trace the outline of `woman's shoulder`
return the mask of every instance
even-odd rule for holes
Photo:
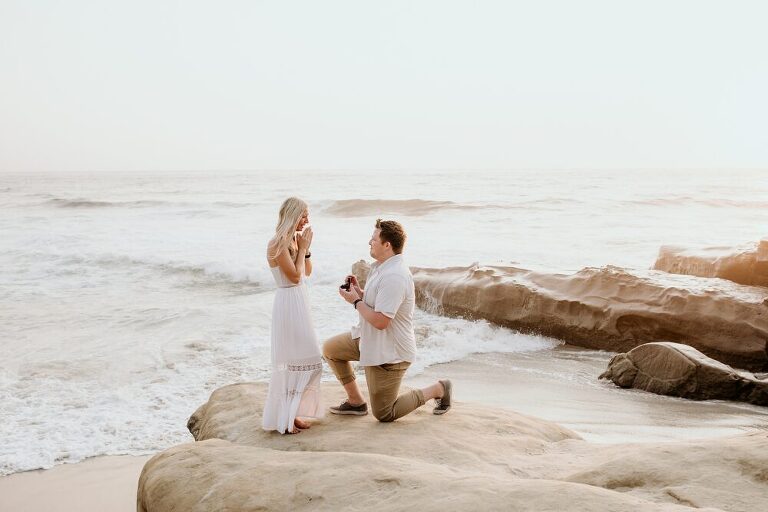
[[[270,262],[276,259],[278,255],[278,243],[276,239],[272,237],[267,244],[266,251],[267,258]]]

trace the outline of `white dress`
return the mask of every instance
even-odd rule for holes
[[[294,429],[294,421],[296,417],[319,418],[324,416],[320,398],[320,383],[322,371],[322,358],[310,311],[308,291],[303,276],[298,284],[292,283],[278,266],[270,269],[278,287],[274,300],[271,329],[271,350],[272,370],[267,399],[264,407],[262,425],[265,430],[276,430],[282,434]]]

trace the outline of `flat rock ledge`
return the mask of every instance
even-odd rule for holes
[[[431,402],[390,425],[380,423],[371,415],[358,417],[327,415],[320,424],[297,435],[282,435],[262,430],[260,420],[267,385],[248,383],[227,386],[214,391],[208,402],[192,414],[187,425],[195,440],[223,439],[236,444],[284,450],[375,453],[394,457],[409,457],[418,452],[421,460],[434,463],[443,463],[486,471],[517,474],[517,469],[507,456],[512,453],[526,453],[542,451],[550,444],[569,439],[580,439],[577,434],[554,423],[503,410],[497,411],[471,404],[461,404],[460,414],[433,415]],[[331,403],[339,403],[343,398],[338,385],[323,387],[323,398]]]
[[[617,267],[587,268],[573,274],[548,274],[512,267],[474,266],[435,269],[412,267],[419,307],[440,314],[487,320],[495,324],[526,332],[553,337],[581,347],[623,353],[647,342],[668,341],[693,346],[708,356],[736,367],[757,371],[768,371],[768,293],[762,288],[746,286],[720,280],[708,280],[656,271],[632,272]],[[353,272],[360,277],[367,276],[368,264],[362,261],[353,265]]]
[[[431,511],[462,510],[579,511],[684,511],[694,507],[704,510],[748,511],[768,509],[768,437],[763,433],[725,439],[680,443],[597,445],[583,441],[576,434],[553,423],[502,409],[457,402],[452,411],[443,417],[432,416],[429,405],[393,423],[382,424],[369,417],[326,417],[298,436],[263,432],[260,427],[261,408],[268,385],[261,383],[243,383],[220,388],[190,417],[189,426],[197,441],[180,445],[159,453],[147,462],[138,481],[137,512],[307,510],[410,510]],[[324,386],[323,393],[331,403],[342,397],[338,385]]]
[[[745,285],[750,285],[768,287],[768,239],[764,239],[756,243],[750,244],[740,247],[714,247],[698,249],[690,249],[674,246],[662,246],[653,268],[671,273],[713,278],[721,278]]]
[[[753,376],[743,374],[726,365],[708,357],[692,347],[681,344],[665,342],[643,344],[628,352],[615,355],[610,361],[607,369],[599,378],[610,380],[622,388],[635,388],[658,394],[682,397],[696,400],[717,399],[742,401],[764,406],[768,406],[768,380],[761,380]]]

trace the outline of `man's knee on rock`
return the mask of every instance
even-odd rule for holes
[[[331,340],[326,340],[322,345],[322,354],[325,360],[333,360],[332,353],[332,346]]]
[[[390,409],[391,410],[380,411],[374,410],[373,413],[374,417],[380,422],[386,423],[391,422],[395,420],[394,411]]]

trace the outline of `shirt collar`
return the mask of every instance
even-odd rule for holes
[[[380,270],[394,266],[400,264],[403,260],[402,254],[395,254],[395,255],[386,260],[385,262],[377,264],[377,268]]]

